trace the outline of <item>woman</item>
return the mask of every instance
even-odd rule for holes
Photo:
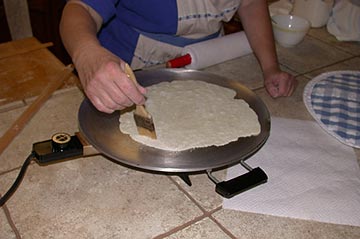
[[[296,87],[296,81],[293,76],[280,70],[277,60],[267,3],[265,0],[229,0],[225,1],[213,0],[136,0],[69,0],[64,9],[60,27],[60,31],[64,44],[74,63],[87,96],[98,110],[108,113],[136,104],[143,104],[145,100],[144,95],[147,91],[142,87],[133,83],[124,72],[124,62],[129,63],[135,69],[161,63],[173,58],[178,57],[183,46],[215,37],[221,34],[222,21],[229,21],[236,12],[238,13],[250,44],[260,64],[264,78],[264,84],[271,97],[290,96]]]

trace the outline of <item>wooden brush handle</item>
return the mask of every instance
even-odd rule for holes
[[[128,76],[134,83],[138,84],[137,80],[136,79],[135,75],[130,66],[126,63],[125,64],[125,72]]]
[[[137,105],[136,108],[136,112],[137,114],[147,118],[152,117],[143,105]],[[138,83],[134,74],[130,66],[126,63],[125,66],[125,72],[134,83],[138,85]]]

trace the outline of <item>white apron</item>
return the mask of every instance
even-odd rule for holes
[[[137,69],[164,63],[169,60],[180,56],[181,52],[183,46],[216,37],[222,35],[222,22],[226,22],[231,19],[238,9],[242,0],[177,0],[178,16],[178,27],[176,36],[166,36],[149,33],[142,33],[140,34],[131,64],[132,69]]]

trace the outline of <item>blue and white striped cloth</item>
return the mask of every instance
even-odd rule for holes
[[[334,72],[324,73],[316,77],[306,85],[303,96],[304,102],[308,110],[318,123],[330,134],[342,142],[353,147],[360,148],[360,71],[336,71]]]

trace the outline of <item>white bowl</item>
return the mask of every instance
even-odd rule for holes
[[[298,16],[290,15],[273,15],[272,18],[272,23],[274,35],[276,42],[280,45],[284,47],[293,47],[302,41],[304,37],[307,33],[310,28],[310,22],[304,18]]]

